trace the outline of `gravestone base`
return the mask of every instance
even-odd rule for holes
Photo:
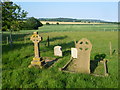
[[[42,68],[40,69],[44,68],[48,68],[53,66],[54,64],[58,59],[59,58],[48,57],[44,57],[42,58],[33,58],[33,61],[31,61],[31,64],[27,67],[32,68],[30,67]]]
[[[92,71],[91,73],[91,69],[89,70],[84,71],[86,70],[82,71],[80,68],[76,67],[76,66],[74,62],[76,59],[75,58],[71,58],[62,68],[59,68],[60,71],[71,73],[79,73],[90,74],[90,75],[102,77],[109,76],[108,69],[106,66],[107,66],[107,62],[106,64],[104,60],[99,62],[98,61],[98,65],[93,73]],[[92,60],[93,63],[97,61]],[[90,66],[91,67],[93,64],[90,65]]]
[[[78,59],[72,58],[64,67],[59,70],[67,72],[79,73],[90,74],[90,70],[88,69],[84,69],[83,71],[83,68],[79,66],[76,66],[78,65],[74,62]]]
[[[34,56],[33,61],[30,62],[32,63],[28,66],[29,68],[33,67],[37,67],[42,68],[45,64],[45,60],[42,59],[42,57],[38,58],[35,58]]]
[[[106,61],[108,60],[100,60],[102,61],[98,62],[98,66],[96,68],[92,74],[91,72],[92,75],[99,76],[108,76],[109,75],[108,70],[107,64]]]
[[[47,68],[51,68],[53,65],[54,67],[54,65],[59,59],[60,58],[48,57],[43,57],[44,61],[45,59],[45,63],[44,67]]]

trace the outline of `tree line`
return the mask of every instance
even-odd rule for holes
[[[28,30],[39,29],[37,28],[43,25],[38,19],[37,19],[33,17],[27,18],[25,21],[25,19],[27,16],[28,12],[24,10],[22,10],[22,8],[18,5],[14,3],[11,1],[7,2],[4,0],[2,0],[4,1],[0,3],[0,7],[3,7],[1,8],[0,8],[2,12],[0,12],[0,15],[2,15],[2,22],[0,22],[1,25],[2,23],[2,33],[3,31],[7,31],[11,32],[9,34],[9,42],[12,47],[13,42],[12,37],[12,33],[13,31],[17,31],[25,29],[27,30],[30,29]]]
[[[77,22],[90,23],[109,23],[109,22],[101,20],[93,19],[80,19],[66,18],[39,18],[40,21],[52,21],[65,22]],[[110,23],[111,23],[111,22],[110,21]]]
[[[24,10],[22,10],[22,8],[18,5],[14,3],[11,1],[9,2],[2,2],[0,3],[2,7],[2,31],[17,31],[25,29],[30,29],[28,30],[35,29],[39,29],[37,28],[43,25],[38,19],[37,19],[33,17],[32,17],[25,19],[27,16],[28,12]]]

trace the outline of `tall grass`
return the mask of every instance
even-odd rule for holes
[[[89,25],[88,27],[76,25],[51,25],[49,26],[45,26],[40,28],[39,33],[43,38],[43,40],[40,44],[41,56],[44,57],[55,57],[53,53],[53,47],[57,45],[61,45],[64,56],[54,63],[53,67],[45,69],[28,68],[28,66],[32,60],[34,56],[34,50],[32,41],[28,39],[26,43],[24,43],[24,36],[28,35],[24,33],[28,33],[30,31],[19,31],[24,34],[14,34],[13,43],[13,47],[11,47],[5,43],[5,39],[8,35],[7,33],[3,33],[3,45],[2,52],[3,50],[2,59],[2,87],[5,88],[117,88],[118,86],[118,60],[117,56],[118,44],[118,32],[113,32],[109,31],[105,32],[104,31],[100,31],[102,28],[102,26],[97,27],[96,25],[94,29],[89,28]],[[69,61],[71,56],[70,53],[71,47],[75,47],[74,42],[74,40],[78,41],[82,38],[86,38],[90,40],[93,46],[91,53],[91,60],[93,60],[95,55],[100,54],[106,54],[106,59],[108,59],[108,63],[109,75],[108,77],[98,77],[86,74],[82,74],[78,73],[74,74],[75,73],[65,73],[58,70],[58,69],[62,67]],[[110,40],[112,44],[112,50],[116,50],[116,54],[115,52],[111,57],[109,54],[109,44]],[[48,34],[50,38],[50,47],[46,47],[45,45],[46,41]],[[106,28],[115,29],[116,27],[107,25],[109,26],[105,26]],[[85,28],[87,30],[84,32]],[[31,33],[35,30],[32,30],[31,32]],[[83,30],[82,32],[80,31]],[[88,31],[91,30],[93,31]]]

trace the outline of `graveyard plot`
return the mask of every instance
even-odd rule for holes
[[[99,76],[101,77],[102,75],[102,77],[110,75],[109,74],[108,69],[109,68],[104,66],[104,61],[100,62],[96,60],[91,60],[90,63],[90,75]],[[74,63],[77,59],[72,58],[71,60],[67,62],[68,63],[64,65],[64,67],[58,69],[61,71],[71,73],[80,73],[79,70],[80,68],[75,66],[77,66],[77,63]],[[107,63],[106,64],[107,66]],[[106,70],[105,71],[105,69],[106,69]]]
[[[46,68],[51,66],[54,62],[58,60],[58,58],[46,57],[41,57],[40,46],[39,48],[40,44],[39,46],[40,42],[44,39],[37,33],[39,32],[34,32],[32,36],[31,35],[30,39],[34,44],[34,56],[33,60],[32,60],[30,65],[28,66],[29,68],[33,67],[42,68]],[[60,52],[61,48],[60,46],[56,46],[54,49],[54,52],[55,56],[62,56],[62,52],[61,50]],[[48,43],[48,40],[47,41]]]
[[[5,88],[11,87],[12,88],[117,88],[118,84],[118,57],[117,52],[113,54],[110,57],[110,49],[109,44],[111,40],[111,42],[112,50],[118,51],[118,32],[112,31],[110,31],[111,29],[109,28],[109,31],[104,31],[103,27],[107,28],[108,27],[113,27],[110,25],[108,25],[100,26],[100,30],[97,26],[83,25],[85,26],[73,25],[59,25],[49,25],[51,26],[47,26],[41,27],[38,31],[39,34],[43,37],[43,41],[40,42],[40,51],[41,55],[45,61],[46,63],[50,63],[46,67],[45,69],[29,68],[28,67],[30,64],[34,56],[34,46],[33,42],[28,39],[26,43],[24,43],[24,36],[21,35],[26,35],[26,32],[31,32],[29,35],[31,36],[35,30],[30,31],[30,30],[23,32],[25,31],[19,31],[23,34],[17,34],[17,31],[13,36],[13,45],[12,49],[11,47],[6,41],[6,36],[10,37],[9,36],[9,32],[8,34],[3,32],[3,43],[2,52],[3,50],[2,57],[2,87]],[[111,74],[107,77],[98,77],[91,75],[87,74],[75,73],[65,73],[58,70],[58,69],[62,67],[70,61],[71,53],[71,48],[75,48],[74,40],[79,41],[79,39],[83,38],[84,37],[90,40],[92,44],[92,49],[90,59],[90,63],[92,63],[91,60],[95,60],[94,57],[95,57],[97,53],[101,53],[106,54],[105,60],[106,58],[110,61],[107,63],[108,67],[108,73]],[[104,73],[103,68],[104,64],[100,62],[96,63],[98,62],[94,63],[92,73],[100,74]],[[63,57],[58,58],[57,56],[54,56],[54,47],[56,46],[60,46],[62,47]],[[50,43],[49,47],[45,45],[48,37],[49,35],[49,39]],[[91,27],[89,31],[89,26],[94,28],[92,28]],[[54,61],[49,61],[52,60]]]

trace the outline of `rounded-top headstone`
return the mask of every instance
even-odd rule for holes
[[[60,46],[55,46],[54,49],[54,55],[57,56],[62,56],[62,47]]]

